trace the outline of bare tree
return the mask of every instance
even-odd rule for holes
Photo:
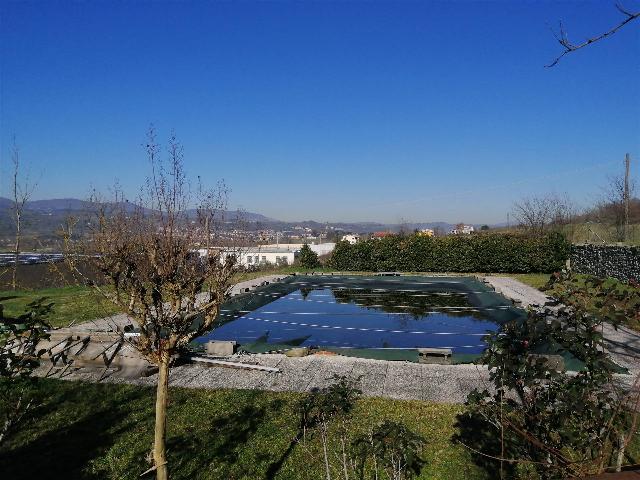
[[[603,189],[603,194],[602,198],[591,215],[600,223],[614,227],[615,237],[615,241],[624,242],[627,236],[625,203],[628,195],[632,199],[635,191],[635,182],[631,181],[628,184],[628,191],[626,190],[624,176],[621,175],[608,177],[607,183]]]
[[[569,224],[574,215],[574,208],[567,195],[548,194],[543,196],[536,196],[528,197],[514,203],[513,208],[513,215],[520,225],[532,234],[541,234],[550,228]]]
[[[575,44],[570,41],[562,23],[560,21],[558,33],[554,31],[553,33],[556,39],[565,50],[549,64],[544,67],[549,68],[555,66],[565,55],[576,51],[611,36],[624,26],[640,17],[640,12],[631,12],[622,7],[621,3],[616,3],[615,6],[618,11],[625,17],[624,20],[612,28],[603,33],[587,39],[581,43]]]
[[[37,185],[36,183],[31,183],[28,174],[23,176],[21,169],[20,153],[14,138],[12,149],[12,157],[13,171],[11,188],[12,190],[12,215],[15,226],[14,259],[12,267],[12,278],[11,283],[13,291],[17,289],[18,283],[17,277],[22,236],[22,231],[23,215],[26,204],[32,195]]]
[[[199,187],[199,204],[195,211],[190,208],[189,185],[185,176],[182,147],[173,135],[168,142],[168,158],[161,161],[154,131],[150,128],[146,150],[152,172],[139,199],[131,204],[118,191],[114,203],[95,202],[96,225],[86,240],[74,241],[72,232],[68,231],[66,241],[70,262],[77,262],[81,255],[100,271],[111,288],[104,288],[93,282],[89,282],[95,289],[133,319],[138,325],[137,335],[132,336],[130,342],[144,357],[159,368],[156,399],[153,459],[158,480],[169,478],[165,450],[169,368],[177,355],[184,350],[190,341],[211,329],[230,288],[236,265],[236,256],[223,253],[211,246],[226,207],[227,190],[223,183],[211,192]],[[80,276],[81,270],[77,263],[71,266]]]

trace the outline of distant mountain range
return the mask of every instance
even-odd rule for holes
[[[394,224],[375,222],[319,222],[312,220],[289,222],[274,219],[258,213],[243,211],[240,216],[247,229],[254,230],[270,229],[279,231],[292,229],[296,227],[309,228],[316,231],[323,231],[327,228],[356,233],[364,233],[378,231],[398,231],[402,229],[409,231],[427,228],[450,231],[455,225],[445,222],[425,222]],[[72,215],[78,216],[90,210],[90,202],[73,198],[37,200],[27,202],[25,210],[25,228],[33,234],[51,234],[63,224],[67,216]],[[9,212],[13,203],[10,199],[0,197],[0,236],[9,235],[13,230],[13,226]],[[229,211],[226,218],[237,219],[237,212]]]
[[[91,202],[73,198],[64,198],[62,199],[35,200],[26,203],[25,211],[35,213],[50,215],[67,215],[73,212],[85,212],[90,210],[91,206]],[[242,216],[243,220],[251,222],[278,222],[278,221],[257,213],[249,212],[242,212]],[[5,211],[13,207],[13,201],[7,198],[0,197],[0,211]],[[229,211],[226,216],[234,218],[237,213]]]

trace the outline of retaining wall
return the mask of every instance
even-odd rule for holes
[[[586,245],[573,245],[571,250],[570,263],[571,268],[574,272],[594,275],[600,277],[613,277],[626,282],[632,279],[640,282],[640,247],[635,247],[611,245],[597,245],[590,244]]]

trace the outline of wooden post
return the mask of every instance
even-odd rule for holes
[[[624,237],[625,241],[629,241],[629,212],[630,194],[629,187],[630,165],[630,155],[627,153],[625,157],[625,169],[624,190],[623,194],[624,206]]]

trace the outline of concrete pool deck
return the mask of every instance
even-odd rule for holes
[[[460,365],[437,365],[367,359],[334,355],[315,355],[298,358],[290,358],[280,354],[253,354],[228,357],[231,361],[278,368],[280,373],[190,364],[173,367],[170,376],[170,386],[211,389],[229,388],[303,392],[328,385],[333,375],[341,375],[360,380],[360,387],[366,396],[419,400],[444,403],[463,403],[474,388],[489,389],[488,372],[487,367],[468,364]],[[607,327],[604,331],[610,353],[615,361],[629,369],[631,375],[619,375],[617,379],[630,387],[635,376],[640,374],[640,334],[626,329],[615,330]],[[488,277],[481,278],[509,299],[518,301],[523,307],[546,302],[546,296],[537,290],[509,277]],[[124,314],[86,323],[77,326],[87,332],[111,328],[115,323],[122,324],[129,321]],[[101,381],[112,383],[124,383],[140,385],[156,385],[157,375],[138,378],[127,378],[116,375],[109,375]],[[74,371],[70,369],[63,378],[70,380],[98,381],[100,375],[95,372],[84,370]],[[266,281],[271,282],[282,276],[267,276],[240,283],[233,288],[235,293],[244,292],[246,288],[252,289]]]

